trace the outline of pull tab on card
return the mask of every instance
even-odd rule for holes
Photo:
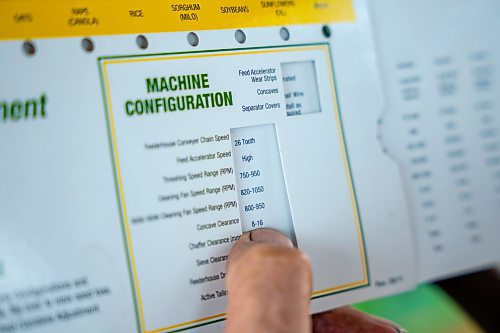
[[[234,160],[236,181],[242,229],[244,232],[260,228],[270,228],[280,231],[289,237],[296,246],[297,244],[292,219],[277,138],[275,124],[262,125],[236,128],[230,130]]]

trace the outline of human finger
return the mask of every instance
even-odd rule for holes
[[[279,232],[269,229],[260,229],[243,234],[230,253],[227,270],[228,305],[227,312],[226,333],[280,332],[301,333],[311,332],[311,319],[309,313],[309,307],[312,284],[312,275],[309,261],[303,253],[293,247],[291,241]]]

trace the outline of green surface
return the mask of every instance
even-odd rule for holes
[[[365,312],[391,320],[398,324],[409,332],[421,332],[432,333],[436,332],[475,333],[483,332],[479,328],[463,310],[443,291],[439,287],[432,285],[422,285],[415,290],[395,296],[367,302],[355,305],[355,307]]]

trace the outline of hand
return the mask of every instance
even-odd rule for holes
[[[228,306],[225,333],[253,333],[257,332],[290,333],[309,333],[366,332],[383,333],[406,332],[390,322],[370,316],[349,307],[344,307],[310,317],[309,312],[310,298],[312,290],[312,275],[310,263],[305,254],[294,248],[290,240],[280,233],[270,229],[261,229],[243,234],[230,253],[227,270]]]

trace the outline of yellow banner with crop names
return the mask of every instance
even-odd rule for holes
[[[97,1],[31,0],[0,0],[0,39],[25,39],[144,33],[242,28],[302,24],[318,24],[355,21],[355,16],[352,0],[293,0],[271,1],[243,0],[201,0],[169,1],[147,0],[134,1],[126,0]]]

